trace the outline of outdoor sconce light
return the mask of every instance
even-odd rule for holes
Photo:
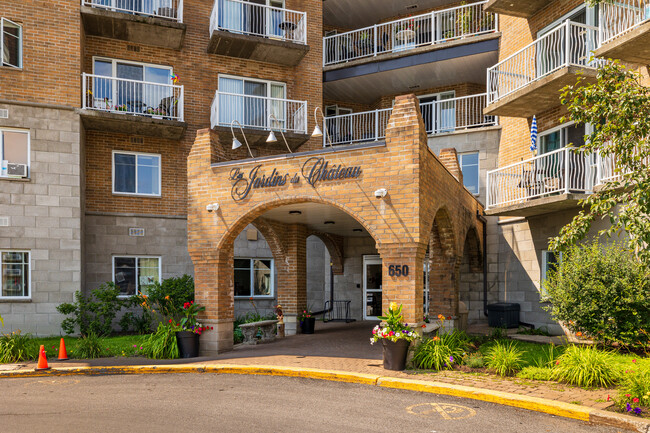
[[[317,138],[322,137],[323,133],[318,124],[317,113],[320,109],[323,120],[323,124],[325,131],[326,138],[329,143],[330,147],[333,147],[328,131],[324,115],[320,107],[317,106],[314,111],[315,127],[310,137]]]
[[[232,145],[232,149],[235,150],[241,147],[242,143],[237,139],[234,133],[233,126],[233,124],[237,123],[243,136],[250,155],[251,155],[251,158],[254,158],[244,132],[242,126],[239,121],[235,120],[233,120],[230,126],[233,139]]]
[[[272,124],[271,122],[270,129],[270,133],[266,141],[268,143],[273,143],[277,142],[277,139],[272,128]],[[290,148],[287,141],[282,129],[278,128],[281,133],[282,136],[286,146],[289,151],[289,153],[293,153]],[[272,114],[271,115],[270,113],[269,118],[279,123],[278,119]]]
[[[206,206],[206,210],[209,212],[217,211],[219,208],[219,204],[217,203],[211,203],[213,204],[209,204]]]
[[[387,189],[383,188],[379,189],[374,192],[374,196],[377,198],[382,198],[386,197],[387,193]]]

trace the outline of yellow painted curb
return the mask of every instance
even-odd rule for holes
[[[545,399],[503,392],[457,385],[416,380],[381,377],[376,384],[381,387],[401,389],[446,395],[484,401],[498,404],[511,406],[578,420],[589,421],[591,412],[595,409],[582,406]]]

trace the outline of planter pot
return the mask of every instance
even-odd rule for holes
[[[199,335],[189,331],[180,331],[176,333],[177,341],[179,352],[181,358],[191,358],[199,356]]]
[[[304,334],[312,334],[314,333],[315,323],[315,319],[316,318],[312,317],[311,318],[307,318],[302,321],[301,322],[301,332]]]
[[[408,350],[410,342],[403,340],[399,340],[395,342],[386,339],[382,339],[383,353],[383,363],[384,369],[396,371],[401,371],[405,369]]]

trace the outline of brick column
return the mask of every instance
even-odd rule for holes
[[[307,298],[306,287],[306,243],[308,231],[306,226],[299,224],[287,225],[286,236],[284,243],[286,247],[286,260],[284,264],[278,264],[277,268],[278,274],[278,282],[277,295],[278,303],[283,307],[285,327],[285,333],[288,335],[296,334],[299,325],[297,322],[297,314],[307,307],[306,302]]]
[[[426,252],[427,243],[403,243],[399,244],[381,245],[379,251],[382,261],[382,313],[388,310],[390,302],[395,302],[403,305],[403,316],[406,323],[413,324],[418,330],[423,321],[423,289],[424,285],[423,270],[424,257]],[[403,268],[408,265],[408,276],[389,275],[390,266]]]

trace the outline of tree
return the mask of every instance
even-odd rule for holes
[[[558,237],[553,238],[550,243],[550,249],[562,251],[584,238],[597,218],[609,219],[610,225],[599,231],[599,235],[627,234],[627,247],[634,252],[646,268],[650,269],[650,217],[650,147],[647,140],[650,135],[650,118],[647,113],[650,106],[650,88],[644,86],[638,73],[628,69],[616,61],[612,61],[598,69],[596,84],[584,84],[584,77],[579,77],[577,84],[563,88],[561,100],[568,110],[570,119],[580,124],[590,123],[594,127],[593,132],[586,137],[585,144],[580,150],[590,154],[598,154],[614,168],[615,178],[581,202],[582,209],[574,219],[562,229]]]

